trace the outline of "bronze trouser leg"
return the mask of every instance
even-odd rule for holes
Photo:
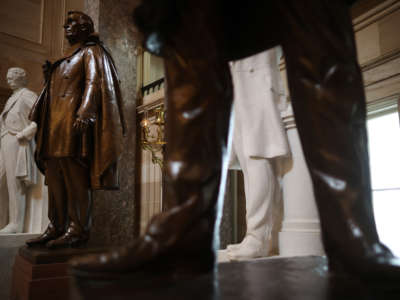
[[[165,59],[168,89],[167,94],[167,106],[169,117],[167,122],[166,131],[168,144],[165,158],[166,174],[166,181],[169,186],[169,194],[167,199],[170,207],[179,208],[175,225],[179,226],[176,230],[184,235],[192,227],[202,227],[199,219],[203,217],[207,224],[205,228],[200,229],[212,239],[216,214],[216,207],[220,186],[225,179],[221,179],[226,173],[221,174],[223,160],[223,156],[227,149],[227,139],[231,100],[229,93],[223,90],[223,85],[227,90],[231,88],[227,64],[215,63],[210,65],[191,61],[190,67],[181,61],[177,53],[176,56]],[[214,82],[219,82],[222,86],[215,86]],[[219,77],[222,73],[226,78]]]
[[[55,227],[64,229],[68,228],[78,233],[88,232],[90,227],[91,205],[91,196],[89,188],[89,172],[87,168],[72,158],[53,158],[48,161],[46,177],[48,183],[49,193],[49,218]]]
[[[67,192],[65,186],[61,169],[59,165],[58,159],[51,159],[47,161],[46,175],[46,179],[48,186],[48,216],[51,223],[58,231],[65,231],[67,224]]]
[[[166,49],[165,63],[167,88],[167,111],[166,134],[167,144],[165,156],[165,180],[168,185],[167,206],[171,209],[157,216],[150,224],[148,232],[165,245],[172,245],[177,241],[186,251],[207,248],[211,251],[217,207],[218,196],[224,192],[218,188],[224,185],[226,170],[221,174],[223,162],[223,155],[227,150],[227,143],[232,95],[232,86],[228,64],[220,59],[216,50],[216,39],[215,32],[210,32],[209,26],[213,21],[212,17],[204,19],[204,15],[195,10],[188,9],[188,13],[185,17],[189,26],[182,26],[174,38],[174,46]],[[193,242],[196,238],[205,241],[194,246]]]
[[[289,86],[298,129],[305,155],[312,177],[317,204],[320,216],[325,249],[330,258],[346,253],[348,258],[356,258],[367,255],[379,241],[376,231],[371,201],[370,180],[365,121],[365,101],[361,73],[357,60],[351,20],[348,14],[348,8],[341,1],[319,0],[306,1],[286,0],[280,2],[282,15],[287,28],[283,37],[283,46],[286,57]]]

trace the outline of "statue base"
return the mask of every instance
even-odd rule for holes
[[[11,300],[45,300],[49,299],[66,300],[70,300],[70,285],[71,277],[68,270],[69,266],[68,261],[73,257],[93,253],[100,252],[105,249],[75,248],[49,250],[43,247],[28,248],[27,246],[23,246],[19,250],[14,262],[11,292]]]

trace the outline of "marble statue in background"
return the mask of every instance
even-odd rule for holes
[[[34,143],[33,138],[37,128],[36,123],[32,122],[28,119],[29,113],[38,96],[27,88],[27,76],[25,70],[18,68],[10,68],[7,73],[7,81],[13,93],[6,103],[3,111],[0,116],[1,137],[0,144],[0,200],[5,208],[8,206],[8,224],[0,232],[0,234],[20,233],[23,231],[26,208],[27,192],[32,185],[37,183],[38,177],[38,173],[33,159]]]
[[[48,215],[50,222],[44,233],[37,238],[27,241],[27,246],[45,246],[49,248],[74,247],[85,244],[89,238],[91,224],[92,190],[114,190],[119,188],[117,164],[122,144],[122,134],[125,129],[122,111],[122,101],[117,73],[112,57],[104,47],[94,29],[93,22],[90,17],[79,11],[70,11],[64,24],[65,36],[70,45],[66,55],[52,64],[47,62],[43,69],[46,81],[42,92],[34,105],[29,117],[39,125],[36,137],[37,146],[35,153],[35,159],[38,167],[45,176],[49,194]]]
[[[239,167],[243,171],[246,201],[246,220],[247,228],[245,237],[241,243],[233,245],[228,245],[226,253],[229,260],[240,260],[267,256],[277,249],[277,235],[281,221],[282,207],[282,199],[277,167],[280,159],[288,156],[290,152],[286,134],[281,119],[279,108],[283,87],[278,64],[277,49],[275,48],[241,60],[235,61],[230,63],[232,78],[234,86],[234,130],[230,163],[230,169]]]

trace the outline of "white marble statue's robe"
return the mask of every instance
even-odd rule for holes
[[[26,88],[21,88],[13,93],[8,100],[0,117],[0,198],[2,210],[0,213],[0,222],[4,225],[4,219],[9,219],[9,222],[18,222],[22,229],[25,214],[26,196],[27,188],[32,185],[36,184],[38,180],[38,172],[33,158],[34,146],[34,137],[36,130],[36,124],[31,122],[28,118],[29,113],[37,97],[35,93]],[[24,137],[24,141],[19,141],[17,137]],[[3,208],[10,206],[7,210]]]
[[[281,101],[283,89],[282,81],[280,77],[276,48],[231,63],[231,71],[234,87],[234,134],[233,143],[237,142],[237,136],[240,135],[243,145],[241,145],[246,156],[258,158],[275,158],[281,156],[286,156],[290,153],[286,134],[282,122],[278,107]]]

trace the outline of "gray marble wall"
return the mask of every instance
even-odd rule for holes
[[[243,174],[241,171],[229,170],[228,175],[224,200],[223,211],[221,220],[221,224],[219,229],[220,249],[226,249],[227,245],[241,242],[246,233],[246,217],[245,200],[244,187]],[[235,178],[235,173],[236,175],[236,181]]]
[[[84,0],[84,7],[85,13],[89,15],[92,19],[94,23],[95,29],[97,32],[99,28],[99,22],[100,4],[100,0]]]
[[[233,228],[235,220],[234,212],[235,198],[233,194],[234,190],[232,177],[229,172],[228,175],[226,186],[223,209],[219,231],[220,249],[224,249],[230,244],[234,243],[235,241],[234,231]]]
[[[128,133],[124,139],[123,152],[119,161],[120,191],[99,191],[94,193],[93,224],[90,244],[95,245],[116,245],[125,244],[133,240],[138,221],[134,217],[137,207],[135,199],[135,168],[136,104],[135,100],[136,88],[136,58],[134,54],[135,44],[131,15],[133,8],[130,0],[100,0],[92,1],[86,5],[87,13],[94,16],[95,23],[98,15],[98,25],[96,29],[99,33],[102,40],[113,56],[120,77],[125,115],[128,127]]]

